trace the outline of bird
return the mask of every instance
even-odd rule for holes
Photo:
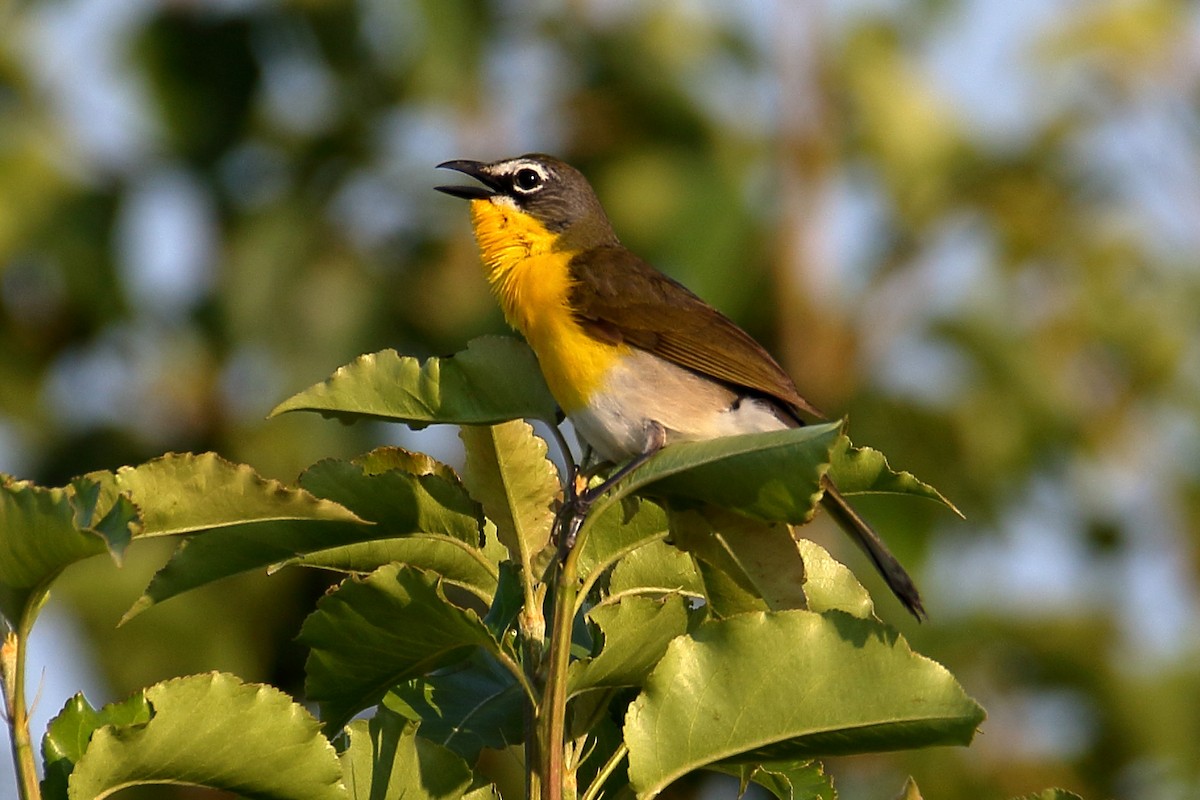
[[[613,476],[622,476],[671,443],[793,428],[805,424],[805,415],[820,419],[824,415],[801,395],[791,377],[760,343],[717,309],[622,245],[594,189],[580,171],[554,156],[534,153],[490,162],[459,159],[437,165],[475,179],[475,184],[435,186],[436,191],[470,201],[470,217],[486,278],[509,324],[521,333],[533,351],[553,397],[585,444],[606,461],[623,465]],[[883,541],[826,477],[820,504],[865,552],[898,600],[919,621],[928,618],[915,583]]]

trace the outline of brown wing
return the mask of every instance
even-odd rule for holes
[[[655,354],[671,362],[725,383],[774,398],[794,411],[800,410],[817,417],[824,416],[799,394],[792,380],[764,348],[743,330],[682,285],[653,268],[620,245],[608,245],[591,248],[575,257],[570,264],[574,286],[570,301],[579,322],[595,337],[614,342],[622,342]]]

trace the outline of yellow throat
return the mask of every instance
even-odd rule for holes
[[[477,198],[470,203],[472,224],[488,281],[509,323],[522,333],[536,354],[551,392],[565,413],[569,414],[587,407],[593,394],[603,386],[605,374],[628,350],[627,346],[604,343],[587,334],[574,318],[569,302],[572,285],[569,264],[575,253],[558,247],[558,236],[531,216],[501,201]]]

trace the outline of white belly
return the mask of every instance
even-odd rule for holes
[[[704,440],[737,434],[785,429],[794,425],[781,417],[774,406],[766,401],[738,395],[727,387],[701,378],[693,373],[642,351],[636,351],[609,371],[602,390],[594,395],[587,408],[568,415],[580,436],[602,459],[618,462],[645,451],[654,422],[666,430],[667,442]]]

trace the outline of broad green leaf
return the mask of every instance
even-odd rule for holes
[[[661,600],[634,596],[623,598],[619,603],[597,606],[588,613],[603,633],[603,647],[597,655],[576,661],[570,665],[568,673],[568,697],[590,689],[605,687],[610,688],[640,685],[663,654],[670,641],[687,630],[688,613],[682,596],[674,595]]]
[[[471,341],[466,349],[449,358],[430,358],[422,364],[415,358],[401,356],[391,349],[363,356],[336,371],[330,378],[284,401],[271,412],[271,416],[297,410],[316,411],[326,416],[352,420],[365,417],[402,422],[418,426],[434,423],[489,425],[523,417],[555,422],[558,409],[544,382],[535,358],[525,343],[509,337],[484,337]]]
[[[614,594],[646,591],[662,593],[675,592],[699,597],[704,595],[704,586],[692,557],[673,545],[658,538],[631,551],[616,563],[609,580],[609,593]]]
[[[155,577],[124,618],[128,620],[154,604],[191,589],[238,573],[282,563],[300,563],[306,553],[331,551],[324,560],[403,561],[445,572],[446,577],[488,599],[494,588],[494,567],[480,550],[480,510],[449,468],[431,459],[395,448],[382,448],[352,461],[323,460],[301,475],[302,490],[275,489],[287,504],[300,496],[335,512],[333,521],[315,522],[310,519],[250,520],[248,525],[229,524],[190,538]],[[429,534],[420,541],[395,538],[419,533]]]
[[[287,800],[342,800],[347,797],[336,753],[310,714],[281,691],[265,685],[246,684],[227,674],[213,673],[165,681],[145,689],[143,694],[153,713],[148,721],[135,720],[126,724],[106,724],[96,729],[68,782],[71,800],[98,800],[127,787],[145,784],[183,784],[209,787],[251,797]]]
[[[835,800],[836,796],[830,777],[825,774],[820,763],[809,760],[753,764],[717,765],[711,769],[739,778],[743,795],[749,783],[755,783],[763,787],[779,800]]]
[[[403,537],[353,543],[334,548],[320,550],[288,560],[285,564],[317,567],[344,572],[368,573],[388,564],[400,563],[438,574],[447,582],[471,592],[486,602],[491,600],[497,588],[498,566],[485,551],[470,547],[456,539],[437,535],[416,533]]]
[[[806,581],[803,588],[808,600],[808,609],[819,613],[832,610],[842,611],[863,619],[871,618],[873,611],[873,604],[869,592],[862,586],[849,568],[839,562],[820,546],[803,538],[795,540],[805,564]]]
[[[107,552],[118,562],[125,546],[140,526],[137,510],[124,496],[103,497],[97,482],[82,477],[66,488],[46,488],[0,476],[0,573],[0,612],[13,628],[30,624],[52,581],[66,566],[85,558]]]
[[[339,522],[361,522],[352,512],[334,502],[318,498],[306,491],[261,477],[249,466],[230,462],[213,453],[198,454],[169,454],[135,467],[122,467],[114,473],[98,472],[85,476],[104,485],[106,495],[113,497],[124,492],[142,510],[144,526],[141,536],[174,535],[257,522],[296,520]]]
[[[644,494],[681,498],[732,510],[757,519],[802,524],[810,519],[821,494],[820,481],[828,469],[831,453],[840,436],[842,422],[834,422],[780,431],[740,435],[699,442],[682,442],[666,447],[619,484],[614,493],[615,498],[642,489]]]
[[[63,709],[50,723],[42,741],[42,751],[45,777],[42,782],[43,796],[49,800],[65,800],[68,795],[68,780],[76,764],[83,755],[94,732],[102,726],[124,727],[143,724],[150,720],[152,710],[144,695],[140,693],[123,702],[110,704],[99,710],[94,709],[80,693],[69,699]]]
[[[513,676],[484,651],[477,651],[469,660],[431,676],[397,685],[384,697],[383,706],[420,723],[420,735],[453,751],[473,764],[484,747],[500,750],[524,741],[526,695]]]
[[[507,549],[513,560],[521,564],[526,581],[533,581],[533,559],[545,549],[549,541],[561,488],[556,467],[546,458],[547,442],[534,434],[532,427],[521,419],[496,425],[464,428],[459,432],[466,448],[465,481],[471,496],[481,504],[487,517],[495,524],[498,538]]]
[[[451,604],[442,593],[441,581],[432,575],[403,565],[388,565],[361,579],[351,577],[319,602],[316,611],[306,619],[298,639],[312,650],[307,661],[306,695],[319,704],[327,730],[339,730],[353,714],[378,702],[391,687],[468,658],[477,647],[497,653],[500,647],[477,614]]]
[[[450,468],[422,454],[414,454],[400,448],[385,447],[350,461],[326,459],[310,467],[300,476],[299,485],[317,497],[330,500],[353,511],[358,517],[376,524],[382,533],[389,537],[418,533],[433,533],[457,539],[474,548],[480,547],[482,510]]]
[[[340,757],[350,800],[386,800],[390,798],[404,798],[408,800],[459,800],[472,782],[473,773],[465,761],[450,751],[422,737],[416,736],[417,725],[381,707],[370,721],[356,720],[347,727],[349,746]]]
[[[694,633],[674,639],[627,713],[625,729],[631,783],[640,798],[653,797],[681,775],[713,764],[792,760],[827,755],[969,743],[984,714],[942,666],[912,652],[901,636],[876,621],[858,619],[842,613],[793,610],[773,613],[750,613],[703,624]]]
[[[882,453],[867,447],[853,447],[847,437],[841,436],[834,448],[829,475],[844,496],[863,494],[900,494],[921,497],[940,503],[961,517],[962,513],[937,490],[914,477],[911,473],[893,471]]]
[[[581,576],[587,577],[596,572],[605,570],[623,557],[653,542],[661,540],[667,535],[667,512],[659,505],[643,498],[627,497],[624,502],[611,504],[599,511],[596,519],[590,523],[588,536],[582,541],[578,564]]]
[[[808,607],[804,591],[805,565],[790,526],[756,520],[716,508],[703,508],[671,513],[672,539],[682,549],[725,573],[738,586],[763,600],[769,610],[778,610]]]

